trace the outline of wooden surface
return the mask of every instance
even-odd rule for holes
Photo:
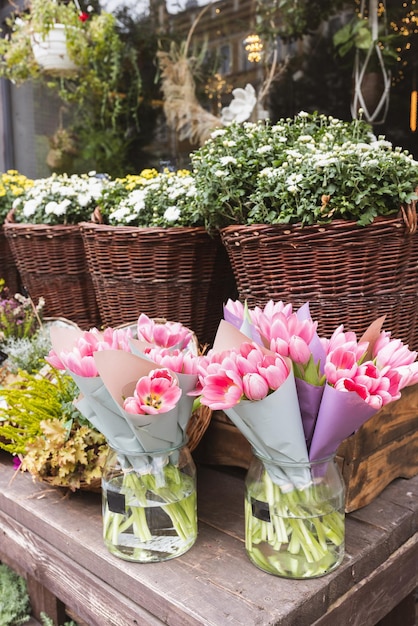
[[[232,474],[198,465],[199,536],[194,547],[185,555],[163,563],[137,564],[123,561],[109,554],[103,545],[100,495],[79,492],[65,499],[62,492],[31,481],[31,476],[18,474],[12,482],[13,471],[9,455],[1,453],[0,458],[0,560],[16,567],[44,590],[48,601],[58,597],[57,612],[63,607],[89,626],[125,626],[166,624],[170,626],[271,626],[374,626],[399,604],[403,621],[393,621],[391,626],[414,626],[410,595],[418,585],[418,478],[396,480],[370,505],[346,517],[346,555],[342,564],[335,572],[316,580],[294,581],[274,577],[259,570],[249,562],[244,549],[243,476],[237,471]]]

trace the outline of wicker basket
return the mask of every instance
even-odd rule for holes
[[[44,315],[54,317],[64,317],[70,319],[84,329],[100,325],[99,311],[92,282],[86,262],[83,242],[79,225],[60,225],[52,226],[33,224],[18,224],[8,220],[3,227],[15,262],[21,275],[22,283],[35,302],[42,296],[45,300]]]
[[[290,302],[296,308],[309,300],[312,318],[318,321],[318,333],[329,337],[337,326],[343,323],[346,330],[351,330],[361,335],[369,324],[379,316],[386,315],[384,328],[409,345],[411,349],[418,350],[418,233],[416,233],[416,213],[412,211],[407,225],[403,217],[376,219],[370,226],[360,227],[354,222],[337,220],[326,226],[272,225],[230,226],[221,230],[221,238],[228,252],[237,283],[240,298],[251,306],[264,304],[270,299]]]
[[[0,278],[3,278],[5,282],[5,286],[9,288],[11,295],[21,291],[21,281],[18,269],[12,255],[8,241],[4,233],[3,228],[0,228]]]
[[[200,343],[211,344],[223,312],[223,304],[227,298],[236,296],[235,281],[226,252],[219,238],[211,238],[202,227],[145,228],[121,226],[113,226],[91,223],[81,223],[87,259],[103,323],[108,326],[116,326],[129,320],[136,319],[141,312],[151,317],[160,317],[180,322],[194,331]]]

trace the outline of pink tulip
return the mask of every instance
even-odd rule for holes
[[[335,385],[335,389],[356,393],[368,404],[377,410],[392,401],[399,399],[400,395],[399,385],[400,381],[400,375],[394,370],[387,368],[380,370],[371,362],[366,362],[358,367],[356,374],[351,378],[340,378]]]
[[[85,377],[94,377],[99,376],[95,365],[93,356],[95,352],[110,349],[114,349],[130,351],[129,340],[132,336],[131,329],[123,329],[115,330],[108,327],[102,334],[95,328],[84,332],[76,341],[71,351],[63,351],[58,355],[53,349],[49,353],[46,359],[49,364],[57,369],[63,370],[67,369],[74,374]]]
[[[289,343],[289,356],[291,360],[295,363],[303,365],[309,361],[311,354],[309,347],[305,340],[299,336],[291,336]]]
[[[269,346],[270,350],[284,357],[288,357],[289,355],[289,343],[288,341],[281,338],[275,338],[270,341],[270,345]]]
[[[398,339],[390,340],[390,334],[383,331],[379,336],[373,348],[373,354],[379,366],[390,365],[396,367],[408,365],[414,362],[417,356],[417,352],[409,350],[408,346]]]
[[[134,395],[125,399],[123,407],[128,413],[141,414],[158,414],[165,413],[173,409],[179,401],[182,393],[176,381],[167,368],[153,370],[146,376],[141,377],[137,382],[135,388]]]
[[[242,321],[244,318],[244,306],[239,300],[233,301],[232,299],[228,299],[224,307],[224,308],[237,318]]]
[[[360,361],[364,356],[368,348],[368,342],[358,342],[355,333],[350,331],[344,333],[344,328],[341,324],[334,332],[330,339],[321,338],[321,342],[325,350],[326,354],[339,348],[343,348],[346,350],[355,352],[357,361]]]
[[[255,401],[260,400],[264,398],[268,395],[269,391],[269,386],[265,378],[259,374],[255,373],[248,373],[244,375],[242,380],[243,384],[243,391],[245,396],[248,400]]]
[[[399,366],[395,368],[400,377],[400,384],[399,386],[401,390],[405,387],[413,385],[418,383],[418,362],[415,362],[409,365]]]
[[[64,370],[67,368],[66,367],[55,351],[51,349],[45,359],[52,367],[58,370]]]
[[[146,314],[141,314],[138,319],[137,328],[138,338],[151,344],[161,347],[171,348],[176,347],[183,349],[187,348],[193,338],[193,333],[187,328],[180,323],[176,322],[172,322],[158,323],[151,319]]]
[[[256,373],[259,364],[263,357],[264,353],[256,343],[246,342],[241,345],[239,354],[235,354],[234,360],[237,369],[241,376],[247,373]]]
[[[80,352],[76,347],[72,352],[67,353],[66,357],[62,356],[62,360],[65,364],[67,369],[73,373],[80,376],[87,377],[96,377],[98,374],[93,355],[82,356]]]
[[[221,371],[215,374],[209,374],[202,380],[202,390],[201,403],[209,407],[213,410],[223,410],[235,406],[243,398],[243,386],[241,377],[233,370]]]
[[[358,361],[356,352],[348,350],[345,346],[339,346],[328,354],[324,366],[324,372],[326,379],[329,384],[334,385],[340,378],[351,378],[356,374],[358,367]]]
[[[283,315],[287,317],[292,314],[292,305],[289,303],[286,304],[281,301],[274,302],[273,300],[269,300],[263,309],[256,307],[250,311],[250,315],[253,323],[259,326],[261,318],[271,322],[279,315]]]
[[[265,378],[270,390],[275,391],[285,382],[289,375],[289,367],[285,360],[279,355],[271,356],[273,355],[264,355],[264,356],[258,367],[258,372]]]
[[[177,349],[173,350],[155,347],[156,348],[146,348],[144,351],[148,358],[159,365],[167,368],[176,373],[182,373],[196,376],[200,357],[190,352],[186,352]]]

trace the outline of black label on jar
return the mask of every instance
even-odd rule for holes
[[[269,522],[271,521],[270,514],[269,504],[265,502],[257,500],[252,498],[251,500],[252,512],[252,516],[262,521]]]
[[[125,502],[125,498],[124,494],[118,493],[110,490],[106,490],[106,496],[109,510],[114,513],[118,513],[124,515],[126,511]]]

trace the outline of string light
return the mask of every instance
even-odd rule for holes
[[[253,63],[257,63],[261,61],[263,50],[263,44],[260,38],[257,34],[249,34],[243,42],[244,48],[247,53],[247,57],[249,61]]]

